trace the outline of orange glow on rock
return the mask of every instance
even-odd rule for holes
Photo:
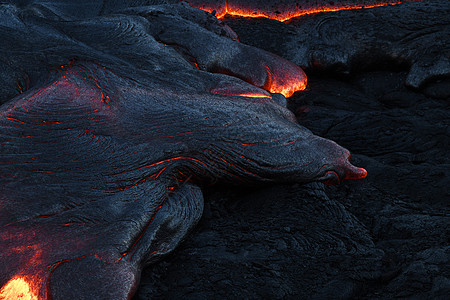
[[[38,300],[38,298],[34,292],[33,292],[32,288],[28,282],[25,278],[20,276],[16,276],[10,280],[4,285],[0,291],[0,300],[10,300],[14,299],[21,300]]]
[[[366,5],[361,4],[338,6],[324,6],[316,8],[302,9],[272,13],[264,12],[260,11],[256,8],[239,7],[231,5],[226,1],[224,8],[220,8],[218,13],[216,13],[216,17],[220,19],[224,18],[226,16],[232,16],[254,18],[267,18],[277,20],[283,22],[289,21],[290,19],[307,15],[312,14],[331,12],[344,10],[363,9],[393,5],[403,4],[405,1],[394,0],[396,1],[388,1],[381,3]],[[202,5],[193,3],[192,6],[203,10],[212,13],[213,11],[217,11],[218,8],[212,7],[208,7],[208,5]],[[409,0],[408,2],[416,2],[422,0]]]
[[[270,95],[268,96],[264,94],[253,94],[247,93],[249,94],[237,94],[236,96],[246,97],[257,98],[269,98],[271,99],[272,97]]]
[[[295,92],[305,90],[307,83],[307,78],[305,74],[301,68],[293,64],[285,65],[281,66],[275,65],[272,70],[266,66],[267,78],[266,84],[263,88],[271,93],[279,93],[283,95],[287,98],[291,97]]]
[[[267,98],[272,99],[272,97],[270,94],[258,93],[237,93],[222,91],[218,91],[220,92],[213,92],[217,94],[236,96],[246,97],[257,98]]]
[[[285,80],[281,80],[282,82],[278,80],[274,82],[268,87],[268,91],[272,93],[279,93],[283,95],[287,98],[291,97],[295,92],[305,90],[307,83],[307,81],[306,76],[301,78],[297,78],[296,74],[288,78],[280,78],[282,79],[286,79],[290,84],[285,83]]]
[[[215,94],[225,95],[238,96],[256,98],[272,98],[272,97],[268,92],[264,91],[267,90],[264,86],[264,89],[263,89],[252,86],[246,85],[232,85],[224,84],[226,85],[219,86],[212,89],[208,92]]]
[[[350,172],[346,173],[346,175],[344,179],[362,179],[367,177],[367,171],[363,168],[354,168],[353,172]]]

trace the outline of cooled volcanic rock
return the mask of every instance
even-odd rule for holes
[[[407,72],[373,71],[358,74],[355,78],[340,79],[309,76],[308,90],[294,95],[289,101],[289,107],[296,112],[299,122],[317,134],[337,141],[354,152],[351,159],[368,170],[368,177],[363,181],[349,181],[335,187],[285,185],[261,188],[209,189],[205,196],[205,214],[192,234],[170,257],[144,271],[136,299],[166,298],[173,299],[245,298],[254,299],[264,298],[347,299],[363,298],[378,299],[394,298],[445,299],[450,291],[448,266],[450,255],[448,245],[450,214],[448,205],[450,180],[449,140],[450,112],[447,99],[433,98],[404,87]]]
[[[205,214],[193,234],[172,256],[144,272],[136,300],[163,297],[170,299],[291,298],[317,299],[356,298],[384,299],[397,297],[411,299],[446,299],[450,293],[449,250],[448,245],[450,214],[448,205],[450,180],[449,168],[450,122],[449,98],[450,84],[448,77],[435,74],[423,79],[427,72],[420,70],[421,88],[412,90],[404,86],[414,73],[410,66],[432,58],[443,59],[448,55],[448,1],[426,1],[413,4],[373,9],[313,15],[284,23],[273,20],[230,17],[224,19],[229,26],[237,32],[241,41],[288,58],[298,57],[309,72],[315,72],[327,77],[309,76],[307,91],[295,94],[289,101],[289,108],[297,114],[298,121],[319,135],[330,138],[353,150],[355,162],[369,169],[366,182],[348,182],[336,187],[304,186],[281,186],[258,189],[210,190],[205,196]],[[349,49],[363,49],[351,40],[352,35],[369,45],[383,45],[377,55],[357,50],[354,62],[349,54],[343,61],[341,53]],[[322,53],[331,47],[327,55],[301,56],[297,50],[307,48],[306,53]],[[328,22],[341,30],[343,41],[333,38],[334,29]],[[403,56],[390,56],[389,41]],[[349,42],[349,48],[333,47],[331,40],[339,45]],[[367,25],[359,14],[367,15],[372,29]],[[329,31],[319,34],[321,21]],[[357,28],[353,33],[338,22]],[[372,13],[385,22],[374,23]],[[394,37],[396,33],[410,37],[399,40]],[[365,30],[374,35],[365,37]]]
[[[418,91],[405,88],[408,72],[375,71],[367,73],[367,68],[387,67],[377,62],[392,62],[406,71],[435,47],[440,50],[431,54],[445,59],[448,27],[445,0],[383,8],[397,25],[406,20],[402,10],[414,6],[413,19],[405,23],[410,37],[394,47],[405,47],[404,58],[378,54],[372,63],[370,53],[355,51],[366,63],[357,65],[358,60],[344,59],[333,47],[327,55],[298,56],[298,50],[315,53],[314,44],[332,48],[331,39],[320,33],[319,23],[342,15],[341,23],[368,30],[357,15],[365,11],[310,16],[288,24],[266,19],[227,19],[228,27],[210,14],[181,5],[152,5],[177,1],[14,1],[16,5],[0,5],[1,60],[0,192],[0,298],[20,287],[25,294],[51,293],[63,299],[92,299],[93,294],[108,294],[108,298],[129,298],[137,288],[135,299],[317,298],[445,298],[450,293],[448,211],[450,113],[448,107],[450,85],[445,71],[421,78]],[[312,72],[323,70],[329,78],[310,76],[308,89],[289,98],[289,108],[296,114],[298,122],[318,135],[335,140],[353,152],[352,160],[370,170],[368,179],[329,187],[320,183],[250,187],[208,186],[207,181],[239,182],[236,176],[254,184],[275,173],[278,182],[313,180],[311,174],[299,179],[312,166],[291,171],[262,170],[247,159],[256,155],[263,167],[274,162],[277,166],[292,158],[291,150],[298,150],[288,132],[322,142],[317,146],[306,143],[311,155],[336,158],[336,151],[346,155],[334,165],[349,167],[346,162],[348,153],[333,143],[317,139],[306,129],[295,124],[294,115],[278,104],[286,102],[282,95],[268,93],[273,78],[281,78],[281,86],[290,86],[292,82],[284,79],[282,69],[297,70],[294,81],[306,79],[294,64],[256,48],[262,48],[294,60]],[[191,236],[173,254],[155,265],[156,261],[174,249],[200,217],[205,197],[204,215]],[[378,32],[369,38],[358,31],[355,38],[376,45],[384,36]],[[331,172],[317,178],[332,183],[348,174],[340,167],[335,177]],[[415,35],[414,26],[421,28],[422,19],[432,25],[429,33],[424,29]],[[142,276],[141,285],[136,287],[141,269],[151,263]],[[172,177],[172,167],[177,167],[185,175]],[[382,8],[370,11],[382,18]],[[237,43],[237,30],[240,40],[255,47]],[[359,46],[351,43],[350,53]],[[304,40],[307,50],[298,42]]]
[[[173,6],[148,6],[140,9],[136,8],[122,9],[118,12],[94,17],[89,9],[86,13],[87,17],[81,21],[78,17],[67,20],[55,15],[60,10],[50,11],[48,7],[41,4],[30,4],[21,10],[15,5],[2,5],[0,12],[2,16],[2,33],[5,43],[0,44],[0,49],[4,54],[3,63],[4,67],[0,72],[1,103],[46,80],[50,71],[78,59],[102,62],[115,68],[124,68],[129,72],[147,72],[160,74],[160,80],[167,80],[171,76],[181,81],[205,85],[204,90],[215,89],[220,93],[241,94],[267,94],[256,86],[272,92],[290,95],[295,91],[305,89],[306,77],[299,67],[272,54],[234,41],[236,34],[228,27],[207,13],[190,7],[186,3]],[[210,76],[205,82],[203,72],[198,72],[195,68],[218,73],[226,73],[249,82],[254,85],[248,85],[229,76]],[[227,87],[234,87],[234,90],[227,91]],[[191,34],[180,34],[187,31]]]
[[[418,88],[435,79],[450,76],[450,5],[448,1],[432,0],[359,10],[350,10],[308,15],[282,23],[266,19],[256,20],[230,20],[229,24],[237,31],[243,42],[263,48],[282,56],[307,70],[328,73],[347,74],[375,68],[388,68],[409,69],[409,73],[405,81],[408,86]]]
[[[350,152],[333,142],[314,135],[296,122],[294,114],[282,105],[286,97],[306,87],[306,76],[300,67],[282,58],[259,49],[239,43],[233,31],[209,14],[183,4],[126,8],[109,13],[83,8],[73,16],[66,13],[77,7],[67,3],[2,4],[0,35],[9,43],[2,43],[0,50],[7,66],[2,72],[3,102],[0,112],[0,298],[15,298],[21,295],[33,299],[130,299],[136,290],[142,269],[175,249],[201,217],[203,209],[202,187],[218,182],[243,185],[283,182],[297,183],[322,182],[335,185],[346,179],[362,179],[367,172],[350,164]]]
[[[399,7],[394,6],[375,8],[354,13],[347,11],[339,12],[329,16],[294,21],[290,24],[297,28],[297,35],[286,45],[286,49],[291,49],[286,56],[292,61],[302,66],[313,66],[317,68],[330,69],[334,68],[344,72],[348,72],[355,69],[365,69],[378,65],[396,65],[406,64],[411,68],[405,83],[412,87],[417,88],[435,78],[450,75],[450,4],[445,1],[425,1],[403,4]]]

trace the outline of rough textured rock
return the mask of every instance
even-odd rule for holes
[[[295,112],[300,123],[312,129],[314,133],[336,140],[354,151],[352,158],[369,172],[364,182],[347,182],[335,187],[315,185],[299,186],[267,186],[261,189],[210,189],[205,196],[205,215],[190,237],[168,258],[145,271],[136,299],[164,298],[175,299],[246,298],[250,299],[271,298],[353,299],[358,298],[383,299],[397,297],[427,299],[445,299],[450,291],[448,262],[450,255],[448,248],[450,213],[448,204],[450,180],[448,155],[450,115],[448,101],[429,97],[404,87],[407,72],[374,71],[359,74],[353,78],[339,79],[310,76],[307,91],[295,94],[289,101],[289,107]],[[327,248],[310,237],[311,233],[332,242]]]
[[[138,72],[160,73],[160,80],[168,80],[168,74],[181,77],[190,85],[210,85],[202,88],[220,93],[238,94],[265,93],[262,89],[255,89],[256,86],[274,92],[280,92],[290,96],[294,91],[303,89],[306,83],[306,77],[299,67],[272,54],[234,41],[236,35],[230,28],[207,13],[190,7],[185,3],[172,6],[151,6],[122,9],[110,14],[92,17],[89,10],[85,19],[64,21],[46,6],[33,3],[21,8],[14,5],[1,5],[0,10],[2,26],[1,33],[5,41],[0,46],[0,51],[4,54],[3,63],[6,67],[0,71],[1,103],[45,81],[51,71],[72,61],[81,59],[100,62],[114,68],[121,68],[133,73]],[[226,76],[209,77],[210,84],[201,78],[206,74],[193,68],[216,73],[225,73],[249,82],[255,86],[242,84],[241,80]],[[208,45],[221,45],[214,48]]]
[[[350,152],[331,141],[318,137],[297,123],[294,114],[280,104],[286,100],[281,94],[271,95],[275,90],[290,95],[306,86],[306,77],[301,68],[282,58],[234,40],[235,34],[227,27],[207,13],[183,4],[132,8],[106,15],[88,10],[84,19],[82,10],[71,19],[64,14],[73,6],[65,2],[54,7],[33,2],[23,7],[10,4],[0,5],[4,16],[0,34],[13,43],[1,44],[2,58],[12,67],[1,70],[6,90],[0,112],[0,298],[61,299],[129,299],[136,290],[142,269],[172,251],[199,220],[203,210],[203,194],[200,187],[219,182],[238,184],[251,184],[275,182],[323,182],[334,185],[346,179],[362,179],[367,172],[350,164]],[[327,235],[315,234],[310,238],[328,242]],[[198,46],[204,43],[220,45],[217,50]],[[12,85],[17,75],[27,79]],[[165,44],[173,40],[177,50]],[[178,33],[182,28],[189,39]],[[340,243],[329,238],[330,245]]]
[[[252,21],[252,26],[247,26],[248,20],[230,20],[229,24],[241,37],[242,42],[261,47],[279,55],[309,70],[327,73],[347,74],[368,69],[393,68],[410,69],[405,81],[408,86],[417,88],[435,79],[450,76],[450,5],[449,1],[432,0],[360,10],[348,10],[303,16],[284,23],[263,19]]]
[[[312,16],[285,23],[264,19],[227,19],[226,23],[238,33],[241,41],[296,61],[310,73],[308,89],[289,98],[289,107],[300,123],[319,135],[335,140],[353,152],[352,160],[369,171],[368,179],[332,187],[316,183],[304,185],[266,185],[258,187],[213,186],[204,189],[205,209],[199,225],[175,252],[144,271],[140,286],[136,287],[135,271],[121,265],[116,269],[103,266],[117,257],[117,252],[92,253],[76,261],[60,261],[63,251],[81,252],[82,244],[69,248],[58,247],[58,251],[39,256],[39,246],[29,242],[26,248],[14,248],[17,267],[27,259],[40,266],[42,258],[51,259],[56,270],[51,277],[52,290],[67,299],[75,297],[68,285],[115,293],[112,297],[127,297],[137,287],[136,299],[155,299],[306,298],[311,299],[394,298],[445,299],[450,292],[449,251],[449,129],[450,112],[448,103],[450,87],[445,63],[421,69],[433,55],[438,62],[448,58],[448,1],[428,1],[420,3],[362,11],[339,12]],[[210,105],[206,112],[222,109],[223,101],[235,102],[236,116],[248,123],[252,119],[240,114],[243,106],[259,107],[263,99],[250,99],[248,105],[238,97],[210,94],[250,94],[268,97],[269,93],[239,79],[264,87],[268,73],[256,71],[250,73],[238,64],[232,75],[212,74],[210,51],[215,51],[221,65],[234,67],[225,49],[213,49],[212,43],[235,49],[236,37],[231,29],[207,14],[182,6],[143,6],[167,1],[129,1],[131,8],[120,1],[92,1],[75,15],[70,15],[74,1],[13,1],[21,5],[1,5],[2,66],[0,73],[1,102],[27,97],[44,85],[64,87],[64,81],[54,82],[63,75],[100,103],[108,102],[106,96],[115,95],[112,103],[134,102],[135,116],[147,113],[144,99],[157,97],[164,113],[149,119],[156,123],[161,115],[174,112],[173,99],[191,101],[194,94]],[[111,157],[119,160],[130,159],[117,144],[117,135],[132,144],[147,134],[162,135],[159,127],[151,126],[152,131],[144,132],[130,116],[121,131],[102,116],[90,122],[103,130],[88,133],[56,123],[62,110],[51,108],[52,119],[48,118],[49,106],[33,106],[33,112],[47,122],[46,139],[60,143],[57,148],[48,147],[40,155],[53,159],[61,158],[61,150],[73,153],[71,165],[84,160],[91,171],[115,150],[121,150]],[[156,207],[138,201],[129,212],[135,220],[137,210],[141,220],[127,227],[120,221],[98,235],[121,239],[145,225]],[[39,122],[32,128],[10,119],[9,125],[0,130],[3,167],[6,150],[27,130],[38,132]],[[96,181],[95,172],[82,172],[69,178],[79,184],[69,195],[74,205],[91,200],[94,194],[83,189]],[[201,197],[199,189],[187,183],[180,194],[175,192],[162,214],[167,214],[181,202],[189,204],[180,207],[193,207],[183,195]],[[245,64],[258,54],[276,68],[277,60],[271,54],[242,45],[237,47]],[[291,115],[274,102],[283,102],[283,97],[272,95],[274,101],[259,110],[262,116],[275,109],[282,119]],[[22,165],[14,165],[0,172],[1,183],[19,185],[10,177],[23,171]],[[103,146],[111,145],[103,154],[86,157],[74,147],[71,133],[97,155]],[[189,229],[177,220],[186,216],[186,209],[175,210],[175,219],[158,219],[155,224],[177,223],[182,236]],[[155,262],[163,245],[150,237],[156,248],[142,250],[135,257],[151,252],[148,262]],[[106,217],[117,211],[106,199],[96,213]],[[51,202],[62,193],[59,183],[46,190],[45,197]],[[185,25],[187,33],[198,32],[192,40],[178,34],[173,45],[164,46]],[[73,123],[88,121],[72,111],[62,117]],[[52,219],[44,214],[38,215],[35,223],[58,232],[53,226],[43,226]],[[33,212],[34,199],[30,198],[23,209],[15,210],[16,215]],[[374,57],[360,48],[353,38],[370,49],[380,47],[382,51]],[[68,88],[51,95],[56,102],[74,93]],[[153,191],[142,195],[164,195],[166,185],[157,185]],[[19,196],[3,187],[0,199]],[[416,90],[404,87],[412,78],[419,78]],[[46,248],[63,241],[62,237],[44,241]],[[28,184],[37,178],[49,180],[51,175],[23,178]],[[175,118],[170,120],[171,130],[184,124]],[[268,130],[259,130],[254,140],[268,136]],[[32,232],[22,230],[14,233],[33,238]],[[27,111],[22,107],[14,116],[23,117]],[[305,60],[299,59],[298,51],[305,51]],[[90,276],[79,276],[89,266]],[[163,98],[169,85],[173,94]],[[198,51],[203,40],[207,52]],[[341,40],[332,36],[338,28]],[[128,188],[140,179],[132,177]],[[1,271],[2,278],[15,275]],[[34,166],[45,166],[42,162],[33,161]],[[296,68],[282,59],[281,64]],[[230,116],[220,120],[229,124]],[[216,176],[228,176],[217,170]],[[172,236],[176,244],[181,237]],[[43,193],[40,185],[33,188]],[[130,147],[137,153],[143,149]],[[117,281],[126,289],[117,288]],[[44,207],[51,212],[55,207]]]
[[[448,202],[450,198],[450,181],[448,152],[450,148],[450,121],[449,99],[450,84],[447,78],[431,78],[418,90],[405,87],[411,65],[401,60],[385,57],[379,61],[386,63],[343,68],[345,72],[326,69],[318,70],[317,65],[306,64],[309,81],[306,91],[289,98],[289,108],[296,113],[299,122],[318,134],[335,140],[352,150],[354,161],[369,170],[366,182],[348,182],[336,187],[300,186],[268,186],[262,189],[233,189],[211,190],[205,196],[205,214],[194,232],[173,255],[145,271],[136,299],[162,298],[177,299],[243,298],[256,299],[267,297],[278,299],[288,298],[345,299],[363,298],[382,299],[397,297],[411,299],[446,299],[450,292],[448,263],[450,255],[448,248],[450,214]],[[298,39],[297,31],[303,19],[299,19],[296,26],[267,19],[225,18],[226,23],[239,34],[240,41],[285,56],[293,40]],[[446,7],[447,1],[427,1],[425,7],[435,7],[439,13],[429,15],[427,8],[417,9],[417,15],[405,26],[421,28],[423,22],[419,21],[414,26],[414,18],[433,23],[438,38],[412,30],[411,36],[428,41],[411,51],[417,53],[424,47],[438,47],[444,55],[449,47],[441,45],[449,35],[448,22],[441,9]],[[356,244],[348,240],[333,249],[305,248],[298,240],[305,241],[309,232],[318,225],[319,234],[343,230],[328,213],[328,208],[337,215],[341,205],[346,209],[339,219],[356,218],[351,227]],[[348,12],[306,17],[316,22],[330,18],[335,22],[346,22],[345,18],[336,19],[340,14],[357,16],[360,12]],[[305,42],[310,45],[321,43],[320,39],[310,39],[315,35],[304,28]],[[324,200],[325,195],[329,200],[327,210],[319,209],[321,201],[309,202],[311,198]],[[388,8],[400,16],[404,6]],[[332,226],[321,223],[323,213]],[[411,61],[419,61],[423,57],[410,55]],[[356,31],[355,35],[364,36],[364,31]],[[336,235],[332,234],[330,239],[336,241]],[[299,43],[291,51],[295,53]],[[378,8],[381,15],[384,8]]]

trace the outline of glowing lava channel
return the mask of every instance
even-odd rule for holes
[[[255,18],[265,18],[277,20],[283,22],[285,22],[293,18],[299,17],[312,14],[331,12],[339,11],[344,10],[365,9],[384,6],[401,4],[407,2],[416,2],[422,0],[410,0],[408,1],[387,1],[383,3],[364,5],[365,4],[360,4],[337,6],[313,8],[308,9],[291,11],[274,14],[272,15],[264,12],[258,11],[258,8],[249,8],[231,7],[226,0],[225,6],[222,12],[215,15],[220,19],[224,18],[226,16],[231,16]],[[191,6],[198,8],[211,13],[217,9],[213,7],[208,7],[205,5],[191,3]]]

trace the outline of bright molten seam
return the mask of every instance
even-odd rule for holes
[[[260,98],[270,98],[271,100],[272,96],[270,94],[266,94],[253,92],[243,93],[234,92],[232,91],[221,90],[219,91],[211,91],[212,93],[224,95],[239,96],[243,97]]]
[[[323,7],[300,10],[291,11],[287,11],[279,13],[274,14],[270,14],[263,12],[257,11],[257,8],[250,8],[232,7],[226,2],[224,10],[215,16],[220,19],[228,15],[233,16],[256,18],[260,18],[262,17],[277,20],[283,22],[287,21],[293,18],[300,17],[305,15],[338,11],[343,10],[361,9],[365,9],[390,5],[397,5],[405,2],[406,1],[387,1],[384,3],[373,4],[367,5],[357,5]],[[195,3],[191,5],[197,8],[210,12],[211,13],[216,8],[197,5]],[[421,0],[411,0],[406,2],[411,2],[419,1]]]
[[[273,98],[270,95],[268,96],[264,94],[258,94],[254,93],[254,94],[249,93],[247,94],[236,94],[236,96],[246,97],[257,98]]]
[[[29,283],[22,277],[13,277],[8,283],[4,285],[0,291],[0,300],[10,300],[14,299],[21,300],[38,300],[38,298],[32,291]]]

